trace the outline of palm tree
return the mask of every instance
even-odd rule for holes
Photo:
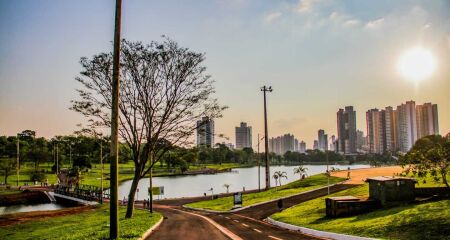
[[[300,165],[299,167],[292,169],[294,170],[294,174],[299,174],[300,180],[304,178],[304,176],[307,176],[307,172],[308,168],[305,167]]]
[[[229,193],[229,187],[232,185],[228,184],[225,184],[222,186],[226,188],[226,193]]]
[[[283,171],[284,172],[279,171],[275,171],[277,172],[274,172],[273,178],[275,179],[276,187],[277,185],[277,180],[278,180],[280,187],[281,185],[281,178],[286,178],[287,180],[287,173]]]

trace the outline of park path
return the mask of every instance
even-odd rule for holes
[[[352,169],[350,172],[350,179],[345,183],[348,184],[363,184],[368,177],[385,176],[391,176],[391,177],[395,174],[403,172],[403,168],[399,166],[388,166],[386,167],[369,168],[359,169]],[[343,178],[347,178],[347,170],[342,170],[340,171],[334,172],[330,175]]]

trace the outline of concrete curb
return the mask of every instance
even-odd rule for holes
[[[324,187],[317,188],[306,191],[292,195],[280,198],[270,200],[254,204],[240,208],[238,208],[226,211],[222,211],[212,210],[200,208],[195,208],[184,205],[181,207],[192,210],[201,211],[212,213],[234,213],[253,207],[265,204],[272,202],[276,202],[281,199],[291,198],[292,197],[300,195],[309,193],[315,191],[328,188],[328,186],[324,186]],[[344,180],[344,181],[329,185],[329,187],[332,187],[338,185],[343,184],[349,180]]]
[[[304,227],[297,226],[290,224],[274,220],[269,217],[268,216],[267,221],[267,222],[273,225],[286,229],[300,232],[304,234],[305,234],[322,238],[338,240],[374,240],[374,238],[369,238],[350,235],[336,233],[323,231],[316,230]]]
[[[153,231],[161,225],[163,221],[164,217],[162,216],[161,215],[161,219],[154,225],[150,228],[139,238],[137,239],[139,240],[143,240],[149,237]]]

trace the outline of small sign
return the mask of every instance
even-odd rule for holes
[[[240,192],[236,192],[238,193],[234,193],[233,196],[234,201],[234,205],[242,205],[243,200],[242,197],[242,193]]]
[[[152,187],[151,192],[152,190],[152,195],[164,195],[164,187],[162,186],[160,187]]]

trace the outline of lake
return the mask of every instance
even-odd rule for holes
[[[160,196],[154,196],[154,199],[189,197],[203,196],[205,192],[208,196],[212,193],[216,194],[221,193],[226,193],[226,188],[222,185],[230,183],[229,192],[242,191],[245,186],[245,190],[258,189],[258,166],[247,168],[236,168],[229,172],[215,174],[199,175],[183,175],[177,176],[153,177],[153,186],[164,186],[164,195]],[[298,174],[294,175],[293,170],[297,166],[285,166],[271,166],[270,171],[272,176],[275,171],[282,171],[286,172],[288,178],[280,180],[283,185],[296,180],[300,177]],[[144,178],[139,182],[138,191],[136,195],[138,201],[148,197],[149,178]],[[123,200],[125,196],[127,199],[132,180],[123,182],[119,186],[119,200]],[[307,174],[312,175],[326,172],[326,165],[303,165],[308,169]],[[371,167],[368,165],[330,165],[329,167],[335,167],[344,170],[350,167],[350,169],[366,168]],[[261,167],[260,171],[261,177],[260,181],[262,190],[265,185],[265,168]],[[275,186],[275,180],[271,177],[271,186]],[[213,191],[210,191],[212,187]]]

